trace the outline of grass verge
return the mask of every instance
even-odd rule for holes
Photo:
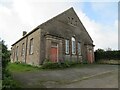
[[[19,63],[9,63],[7,67],[7,69],[11,72],[21,72],[32,71],[36,71],[40,70],[40,68],[33,66],[25,64]]]
[[[77,67],[78,68],[86,66],[90,66],[91,64],[78,63],[74,62],[67,62],[67,61],[63,63],[58,63],[48,62],[44,63],[41,67],[34,66],[22,63],[8,63],[7,69],[9,69],[7,70],[14,73],[18,72],[16,73],[23,72],[32,72],[44,70],[50,70],[63,69]]]

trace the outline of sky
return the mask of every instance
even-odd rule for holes
[[[8,47],[8,49],[10,49],[12,44],[14,43],[22,37],[22,32],[25,31],[29,32],[39,25],[57,15],[63,12],[71,7],[73,7],[78,16],[86,29],[90,35],[94,42],[93,42],[95,46],[95,50],[97,50],[99,48],[106,50],[108,49],[106,48],[110,48],[113,50],[118,50],[118,0],[108,0],[104,0],[104,2],[102,2],[98,0],[74,0],[56,0],[58,1],[52,0],[48,2],[48,0],[40,1],[42,0],[0,0],[0,36],[1,40],[4,40]]]

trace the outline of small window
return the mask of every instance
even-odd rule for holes
[[[78,55],[81,55],[81,45],[79,41],[78,44]]]
[[[18,51],[19,53],[18,49],[19,47],[17,45],[16,52],[16,57],[18,57]]]
[[[65,53],[68,54],[69,54],[69,40],[65,40]]]
[[[25,47],[23,42],[22,47],[22,51],[21,55],[24,56],[25,54]]]
[[[28,53],[33,54],[33,39],[34,38],[30,39],[30,52]]]
[[[76,54],[76,42],[74,37],[72,37],[72,54]]]
[[[12,59],[14,56],[14,49],[12,49]]]

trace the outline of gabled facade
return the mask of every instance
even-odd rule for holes
[[[28,64],[37,65],[43,64],[46,59],[49,60],[51,60],[53,62],[63,62],[66,60],[72,61],[81,62],[84,60],[89,60],[87,61],[91,63],[94,62],[94,48],[93,41],[89,35],[85,28],[81,22],[79,18],[75,12],[73,8],[71,8],[69,9],[55,17],[42,24],[38,26],[33,30],[27,34],[26,34],[19,40],[12,45],[12,49],[11,60],[13,62],[18,61],[23,62]]]

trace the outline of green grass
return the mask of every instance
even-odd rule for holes
[[[48,62],[46,63],[40,67],[30,65],[21,63],[8,63],[7,69],[9,70],[7,71],[14,72],[32,72],[44,70],[54,70],[59,69],[74,68],[74,67],[81,68],[82,67],[92,65],[90,64],[84,64],[72,62],[67,62],[61,63],[63,64],[57,63]]]
[[[40,68],[33,66],[25,64],[22,64],[18,63],[20,64],[14,63],[9,63],[7,67],[7,69],[11,72],[23,72],[30,71],[28,72],[33,71],[39,71],[40,69]]]

